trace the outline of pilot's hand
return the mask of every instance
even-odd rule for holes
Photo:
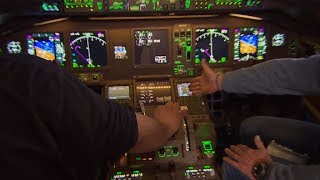
[[[209,94],[222,90],[222,83],[223,75],[217,73],[211,69],[210,68],[207,63],[205,59],[201,60],[202,72],[201,76],[199,76],[191,80],[191,82],[189,88],[193,95],[204,95]]]
[[[183,120],[187,113],[187,110],[180,110],[180,106],[178,103],[168,102],[164,105],[162,105],[155,108],[153,114],[153,118],[157,120],[167,129],[170,134],[171,135],[172,135],[177,132]]]
[[[252,149],[244,145],[231,146],[229,150],[229,148],[225,149],[225,152],[233,159],[224,156],[223,160],[239,170],[244,174],[251,179],[256,179],[253,175],[253,171],[252,171],[255,165],[262,163],[270,163],[273,161],[272,160],[259,136],[256,136],[254,139],[257,149]]]

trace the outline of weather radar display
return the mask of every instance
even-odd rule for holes
[[[28,53],[31,55],[35,55],[43,59],[50,61],[56,61],[61,67],[65,66],[66,59],[65,58],[65,49],[62,40],[62,34],[60,33],[33,33],[27,35]]]
[[[238,28],[240,29],[235,29],[235,33],[234,52],[234,61],[241,61],[256,60],[260,61],[263,60],[266,53],[267,45],[265,32],[263,28]]]
[[[105,33],[103,32],[73,32],[71,33],[70,34],[70,41],[71,41],[70,45],[72,53],[72,65],[74,69],[81,68],[99,68],[107,65],[107,53],[106,46],[107,44],[105,38]]]
[[[195,52],[195,63],[198,64],[200,63],[202,59],[206,59],[209,63],[209,64],[218,63],[224,63],[227,61],[228,57],[228,44],[230,40],[229,37],[229,33],[228,29],[224,28],[206,29],[201,28],[203,29],[196,29],[196,33]]]

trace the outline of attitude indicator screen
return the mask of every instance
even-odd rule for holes
[[[255,60],[259,60],[259,61],[263,60],[266,53],[267,45],[265,32],[264,28],[237,28],[239,29],[235,29],[235,33],[234,52],[234,61],[242,61]]]
[[[74,32],[70,33],[70,45],[72,53],[72,65],[74,69],[81,68],[99,68],[107,65],[107,51],[106,44],[105,32]]]
[[[61,66],[65,66],[66,59],[65,58],[65,49],[62,40],[62,34],[60,33],[32,33],[27,35],[27,37],[28,53],[31,55],[35,55],[43,59],[51,61],[55,61]]]
[[[200,63],[202,59],[206,59],[209,63],[209,64],[218,63],[224,63],[227,61],[228,57],[228,45],[230,41],[229,36],[229,30],[225,28],[206,29],[202,28],[203,29],[196,29],[196,33],[195,52],[195,63],[198,64]]]
[[[169,43],[168,30],[135,30],[134,32],[135,48],[134,46],[135,54],[135,64],[138,65],[162,64],[168,64],[169,62]]]

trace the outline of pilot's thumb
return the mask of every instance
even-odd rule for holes
[[[201,64],[201,66],[204,72],[212,71],[208,64],[206,59],[202,59]]]

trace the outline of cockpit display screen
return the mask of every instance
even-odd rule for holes
[[[138,65],[164,64],[169,64],[169,41],[168,30],[135,30],[134,33],[134,40],[135,44],[134,48],[135,58],[135,64]]]
[[[182,84],[177,84],[178,96],[180,97],[184,97],[191,96],[192,94],[190,90],[189,91],[189,87],[190,83],[180,83]]]
[[[237,28],[236,30],[235,28],[234,57],[234,61],[241,61],[256,60],[260,61],[263,60],[266,53],[267,45],[266,37],[264,28]]]
[[[66,62],[65,55],[65,49],[62,40],[62,34],[60,33],[32,33],[27,35],[28,53],[31,55],[35,55],[43,59],[51,61],[56,61],[60,66],[64,67]]]
[[[108,87],[108,98],[111,99],[115,100],[122,99],[129,99],[130,97],[129,90],[129,86],[110,86],[112,87]]]
[[[228,57],[228,45],[230,41],[229,34],[229,30],[225,28],[218,28],[220,29],[215,28],[211,29],[207,28],[198,28],[200,29],[196,29],[196,33],[195,52],[195,63],[199,65],[202,59],[206,59],[207,60],[209,64],[218,63],[224,63],[227,61]]]
[[[74,69],[83,68],[100,68],[107,65],[107,48],[106,46],[107,44],[105,36],[105,32],[71,32],[70,35],[70,45],[72,54],[72,66]]]

